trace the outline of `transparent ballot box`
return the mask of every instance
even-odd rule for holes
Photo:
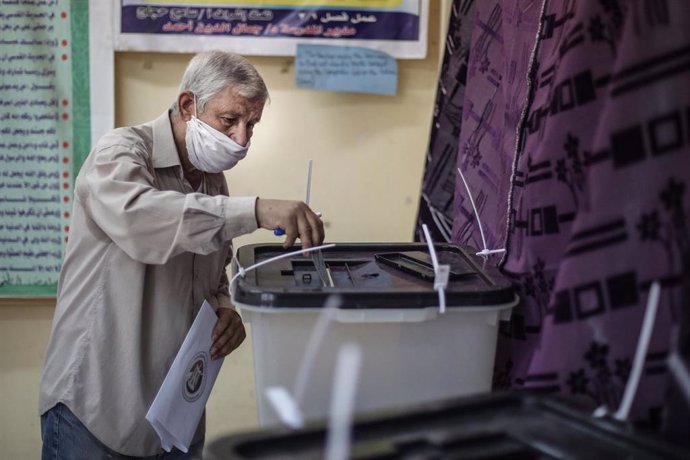
[[[339,348],[346,342],[355,342],[362,350],[355,410],[361,412],[490,391],[499,318],[509,313],[518,300],[510,283],[493,265],[464,247],[435,244],[438,264],[449,265],[448,283],[444,290],[446,308],[443,314],[439,308],[439,293],[434,288],[434,270],[426,244],[338,244],[321,252],[328,273],[325,282],[312,257],[301,255],[287,257],[235,276],[232,285],[233,302],[250,325],[253,349],[259,420],[261,426],[276,424],[279,420],[266,395],[266,388],[283,387],[292,392],[301,371],[304,385],[297,402],[306,420],[322,419],[328,412],[335,360]],[[241,267],[246,268],[289,252],[277,244],[246,245],[238,249],[233,269],[236,275]],[[307,345],[328,299],[337,296],[338,308],[333,311],[322,338],[308,354]],[[304,367],[303,356],[313,355],[313,364]]]

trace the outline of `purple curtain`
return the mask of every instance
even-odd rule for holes
[[[474,0],[455,0],[452,5],[444,54],[437,90],[427,155],[415,237],[416,241],[423,241],[422,223],[426,223],[434,241],[450,242],[452,235],[456,174],[455,169],[461,125],[467,73],[467,65],[474,15]]]
[[[433,134],[422,202],[431,202],[429,190],[445,189],[456,166],[462,170],[477,205],[488,249],[505,248],[507,252],[490,257],[515,283],[522,301],[501,329],[495,376],[495,387],[578,395],[613,410],[618,407],[630,370],[651,282],[658,280],[662,286],[659,310],[641,381],[632,410],[633,420],[658,428],[670,414],[667,403],[673,387],[666,363],[669,353],[681,352],[689,330],[681,331],[682,318],[690,307],[681,285],[688,280],[687,256],[690,246],[688,184],[690,180],[690,2],[671,0],[510,0],[485,0],[475,3],[471,25],[472,30],[465,69],[455,71],[464,77],[464,95],[451,104],[463,110],[458,130],[445,132],[447,140],[457,135],[456,164],[433,168],[441,134]],[[454,183],[454,198],[446,200],[452,220],[452,241],[480,248],[484,245],[464,186],[457,176]],[[429,223],[429,212],[422,206],[421,221]],[[436,108],[444,111],[445,93]],[[442,73],[440,87],[448,76]]]

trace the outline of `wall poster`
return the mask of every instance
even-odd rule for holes
[[[56,286],[65,245],[68,239],[74,177],[90,146],[88,43],[88,4],[86,0],[0,0],[0,171],[0,297],[52,297],[56,295]]]
[[[383,51],[397,58],[424,58],[426,54],[428,0],[333,0],[329,1],[307,0],[255,0],[251,1],[191,0],[183,1],[121,0],[114,15],[115,49],[121,51],[195,52],[212,49],[225,49],[245,55],[294,55],[298,43],[362,46]]]

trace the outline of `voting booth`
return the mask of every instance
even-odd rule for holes
[[[315,353],[315,361],[304,378],[306,391],[298,404],[306,420],[322,419],[328,412],[334,368],[338,349],[346,342],[354,342],[362,348],[362,358],[355,408],[357,412],[392,408],[445,398],[490,391],[499,317],[508,313],[518,301],[510,283],[486,259],[474,255],[475,251],[453,245],[435,245],[439,263],[450,266],[449,280],[445,292],[447,307],[444,314],[439,312],[439,297],[434,288],[434,270],[425,244],[339,244],[322,252],[322,257],[328,270],[329,285],[322,285],[317,268],[309,257],[297,255],[266,264],[235,278],[232,287],[233,302],[251,327],[259,421],[262,427],[279,423],[279,418],[269,402],[265,390],[270,387],[283,387],[292,392],[311,333],[328,298],[337,294],[340,303]],[[240,267],[246,268],[288,252],[277,244],[243,246],[237,250],[236,260]],[[240,269],[233,263],[235,275]]]

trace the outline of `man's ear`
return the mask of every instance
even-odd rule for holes
[[[184,91],[178,95],[178,104],[180,115],[184,121],[188,121],[194,113],[194,109],[195,101],[193,95],[190,91]]]

